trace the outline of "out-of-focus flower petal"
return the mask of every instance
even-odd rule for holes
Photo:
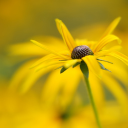
[[[42,69],[44,69],[52,66],[55,70],[55,68],[53,67],[59,68],[55,66],[58,65],[59,65],[60,68],[63,64],[64,66],[64,62],[62,61],[57,60],[59,59],[55,59],[51,61],[50,59],[50,62],[46,62],[36,67],[35,70],[37,72],[41,70]]]
[[[51,73],[47,80],[46,79],[46,83],[44,85],[42,92],[42,97],[43,101],[45,101],[51,103],[55,102],[56,98],[58,99],[63,110],[64,111],[71,102],[72,99],[77,88],[79,82],[81,78],[82,77],[78,77],[82,75],[80,71],[78,70],[80,69],[74,68],[76,69],[69,68],[67,71],[61,74],[60,74],[59,70],[57,70]]]
[[[25,78],[27,77],[28,73],[30,70],[29,68],[32,63],[36,61],[37,60],[31,60],[33,61],[29,61],[22,65],[16,72],[11,79],[10,84],[11,85],[9,85],[11,89],[17,89],[17,87],[21,85]]]
[[[29,73],[25,78],[25,79],[22,84],[20,88],[20,92],[23,93],[27,92],[39,78],[45,74],[49,72],[55,68],[56,68],[60,65],[55,65],[57,66],[53,65],[52,67],[52,65],[48,67],[43,69],[43,70],[37,72],[33,71],[33,70],[29,72]]]
[[[119,103],[122,107],[122,110],[124,115],[128,115],[128,110],[127,112],[128,104],[128,98],[126,93],[118,82],[119,81],[114,80],[113,77],[112,77],[108,75],[104,75],[103,79],[102,80],[105,84],[106,86],[112,93],[116,98]]]
[[[63,85],[64,83],[62,90],[62,92],[60,96],[60,102],[62,106],[63,111],[67,108],[70,103],[71,105],[71,102],[76,91],[78,86],[81,79],[82,78],[77,76],[79,75],[80,76],[82,75],[80,71],[79,72],[79,68],[75,68],[75,69],[70,68],[68,72],[66,72],[68,71],[64,72],[64,76],[61,77],[65,77],[63,80]]]
[[[40,49],[39,47],[35,47],[35,45],[29,42],[24,42],[22,43],[14,44],[10,46],[8,46],[6,50],[9,54],[11,56],[23,56],[27,57],[26,56],[28,57],[33,56],[31,57],[36,56],[41,56],[49,53],[48,51]],[[58,38],[53,37],[49,36],[40,36],[42,37],[38,36],[40,37],[36,37],[36,39],[45,44],[47,44],[47,47],[51,49],[54,49],[54,51],[62,51],[62,47],[63,49],[68,51],[67,47],[66,46],[63,42],[63,41]]]
[[[40,59],[33,64],[30,68],[33,68],[39,65],[52,59],[59,59],[59,57],[57,58],[58,57],[53,54],[49,54],[45,56]]]
[[[95,54],[96,57],[99,58],[97,57],[108,56],[106,55],[112,52],[114,52],[118,50],[122,49],[122,47],[118,45],[119,46],[114,46],[108,50],[102,50],[96,53]]]
[[[32,42],[39,47],[49,52],[61,57],[65,59],[68,59],[65,57],[61,54],[59,54],[59,53],[52,50],[51,50],[44,45],[34,40],[31,40],[31,42]]]
[[[52,68],[57,68],[57,67],[62,65],[59,64],[55,66],[54,64],[53,66],[51,65],[48,67],[43,69],[43,70],[36,72],[35,73],[35,69],[31,69],[29,68],[31,64],[32,64],[34,60],[33,60],[31,61],[30,61],[26,63],[18,69],[16,73],[14,75],[10,82],[10,88],[15,90],[16,89],[19,87],[19,91],[22,93],[26,93],[36,82],[36,80],[37,82],[39,78],[50,71],[54,69]]]
[[[103,89],[101,82],[101,80],[95,76],[96,75],[90,72],[89,80],[91,88],[95,103],[96,104],[98,109],[100,110],[100,107],[101,109],[104,105],[105,101],[105,97]]]
[[[123,54],[119,52],[115,51],[115,52],[108,53],[108,55],[112,56],[117,58],[123,62],[127,65],[128,65],[128,57]]]
[[[31,43],[26,43],[28,42],[24,43],[21,43],[12,45],[7,48],[7,52],[8,52],[10,56],[30,56],[28,57],[33,56],[41,56],[45,54],[49,54],[48,53],[46,50],[42,51],[43,50],[38,47],[34,47],[36,46]]]
[[[55,99],[59,93],[59,92],[63,85],[63,77],[61,76],[65,73],[60,74],[60,72],[58,69],[56,70],[50,74],[45,83],[44,84],[42,92],[42,97],[43,101],[47,102],[48,103],[53,103],[54,100],[55,102]]]

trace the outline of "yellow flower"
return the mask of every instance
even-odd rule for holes
[[[116,51],[117,48],[120,48],[116,46],[109,49],[103,49],[107,44],[112,42],[116,40],[120,43],[121,42],[119,38],[116,36],[111,34],[112,32],[115,28],[120,20],[120,17],[119,17],[112,22],[102,37],[98,42],[87,42],[89,41],[81,42],[75,42],[70,33],[66,27],[61,20],[57,19],[56,20],[57,27],[64,41],[67,46],[68,50],[63,50],[63,48],[62,47],[60,52],[57,52],[53,50],[55,49],[50,49],[44,45],[34,40],[31,40],[33,43],[45,50],[49,52],[50,53],[46,56],[42,58],[34,64],[31,68],[36,67],[37,67],[36,69],[37,71],[41,69],[46,68],[49,66],[55,66],[62,67],[61,72],[61,73],[65,71],[67,69],[72,66],[73,68],[79,64],[83,65],[82,64],[84,61],[90,71],[94,73],[95,75],[100,76],[100,69],[108,70],[98,61],[104,61],[104,62],[106,61],[98,58],[106,56],[112,56],[117,58],[124,62],[124,63],[128,65],[128,57],[127,57],[121,53]],[[60,48],[59,46],[58,48]]]

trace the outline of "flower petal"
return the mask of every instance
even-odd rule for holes
[[[59,92],[63,85],[62,82],[63,78],[62,75],[64,74],[60,74],[58,69],[56,70],[55,70],[50,74],[46,80],[46,81],[43,86],[42,95],[42,99],[44,103],[46,100],[46,103],[53,103],[51,102],[55,101],[56,98],[59,93]]]
[[[95,57],[96,56],[89,55],[82,58],[82,59],[87,65],[89,69],[89,71],[92,71],[96,76],[100,77],[100,71],[101,69],[99,64]]]
[[[65,110],[66,110],[66,109],[71,102],[74,95],[76,91],[78,86],[81,79],[81,73],[79,69],[80,68],[76,68],[74,69],[71,68],[69,69],[64,73],[63,74],[63,87],[61,92],[63,93],[60,95],[60,100],[62,108],[63,107],[62,109]]]
[[[68,69],[68,68],[72,66],[75,67],[80,61],[81,63],[81,59],[74,59],[70,60],[66,61],[66,62],[62,68],[60,72],[61,73],[62,73]]]
[[[107,54],[109,55],[117,58],[123,62],[127,65],[128,65],[128,57],[121,53],[117,51],[113,52]]]
[[[62,37],[68,48],[72,53],[72,51],[76,46],[77,46],[73,38],[67,28],[61,20],[57,19],[56,20],[55,19],[58,30],[62,36]]]
[[[11,45],[6,48],[7,53],[12,56],[23,56],[27,57],[34,56],[40,56],[48,54],[49,52],[45,50],[40,49],[39,47],[35,47],[35,45],[33,45],[30,41],[28,42],[24,42]],[[47,48],[54,49],[54,51],[59,52],[63,51],[61,50],[66,50],[67,52],[67,45],[66,47],[62,40],[54,37],[48,36],[41,36],[40,38],[40,35],[37,39],[44,42],[43,43],[43,44],[47,44]]]
[[[65,59],[68,59],[66,57],[60,54],[59,53],[52,50],[51,50],[44,45],[34,40],[31,40],[32,44],[33,43],[39,47],[49,52],[61,57]]]
[[[10,88],[15,89],[17,89],[19,85],[20,87],[21,84],[27,76],[29,71],[30,71],[29,68],[32,63],[36,61],[35,59],[30,61],[29,61],[25,63],[21,66],[20,65],[20,69],[19,67],[17,71],[16,71],[11,79],[10,83],[9,87],[10,85]]]
[[[89,79],[90,84],[92,92],[92,93],[94,97],[94,101],[95,101],[97,106],[100,111],[101,107],[103,107],[103,106],[105,102],[105,96],[103,88],[101,82],[101,80],[96,77],[95,74],[91,73],[90,72]]]
[[[61,106],[61,110],[64,111],[68,106],[70,104],[78,86],[78,84],[81,78],[81,74],[80,70],[76,68],[74,69],[71,68],[69,69],[65,72],[61,74],[60,75],[60,71],[58,70],[53,71],[49,76],[44,84],[42,92],[42,97],[43,101],[45,101],[49,103],[52,103],[56,101],[57,98],[57,102],[58,100]],[[54,87],[53,85],[54,83]]]
[[[52,65],[48,67],[43,69],[43,70],[40,71],[35,73],[35,71],[33,70],[29,71],[29,72],[25,78],[25,79],[22,83],[20,90],[21,93],[23,94],[27,92],[37,81],[38,79],[47,73],[56,68],[61,65],[58,65],[60,64],[56,65]]]
[[[63,61],[60,61],[56,59],[50,61],[49,63],[48,62],[46,62],[37,67],[35,70],[36,72],[42,69],[44,69],[53,66],[57,67],[57,68],[60,67],[61,64],[61,66],[65,63]],[[58,65],[59,65],[59,66]],[[58,66],[58,67],[57,66]]]
[[[43,57],[34,63],[30,68],[33,68],[43,63],[44,62],[57,58],[58,56],[53,55],[55,54],[50,54],[48,55]]]
[[[115,46],[111,48],[108,50],[103,50],[96,53],[95,54],[96,58],[101,57],[107,55],[112,52],[117,51],[118,51],[122,48],[119,44],[118,46]]]
[[[81,59],[73,59],[68,61],[64,64],[65,69],[66,68],[69,68],[70,67],[76,63],[81,61]]]
[[[102,38],[110,34],[111,34],[118,24],[121,19],[121,17],[119,17],[115,19],[109,26],[103,35]]]
[[[121,105],[123,109],[122,109],[125,115],[126,114],[127,116],[128,112],[127,110],[128,106],[128,99],[127,95],[123,89],[120,85],[118,81],[116,80],[111,76],[106,74],[107,75],[103,75],[103,79],[102,79],[105,84],[102,85],[106,85],[106,86],[111,92],[120,104]]]
[[[94,53],[99,52],[104,46],[113,41],[117,40],[119,44],[120,42],[121,44],[121,40],[116,36],[114,35],[108,35],[103,38],[98,42],[93,50]]]
[[[43,50],[38,47],[34,47],[36,46],[31,43],[25,42],[26,43],[21,43],[10,45],[12,46],[7,47],[7,51],[10,56],[26,56],[24,57],[28,56],[27,57],[33,56],[31,57],[36,56],[40,56],[44,55],[48,53],[47,51],[41,51]]]

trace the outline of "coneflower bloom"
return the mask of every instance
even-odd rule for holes
[[[100,62],[106,60],[99,59],[100,57],[111,56],[115,57],[119,59],[128,65],[128,57],[117,51],[116,51],[120,46],[119,47],[117,46],[112,47],[109,49],[103,49],[107,44],[112,42],[116,40],[119,43],[121,43],[121,40],[116,36],[110,33],[112,33],[112,32],[115,28],[120,20],[120,17],[119,17],[113,21],[108,28],[102,37],[98,42],[88,41],[82,42],[78,42],[74,41],[74,40],[70,33],[62,21],[58,19],[56,19],[56,22],[58,30],[60,33],[68,49],[67,50],[63,50],[63,47],[61,51],[62,52],[57,52],[53,50],[55,49],[50,49],[44,45],[34,40],[31,40],[33,43],[40,47],[44,50],[46,50],[50,53],[49,54],[42,58],[40,60],[33,64],[31,68],[36,67],[37,67],[36,69],[37,71],[41,69],[46,68],[49,66],[54,66],[55,64],[55,68],[58,64],[58,68],[61,67],[61,73],[68,69],[69,67],[73,67],[73,68],[82,62],[85,62],[89,70],[99,77],[100,75],[100,71],[101,69],[110,71],[104,67]],[[106,61],[106,62],[111,63],[111,62]]]

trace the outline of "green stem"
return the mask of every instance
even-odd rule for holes
[[[100,123],[98,114],[94,101],[92,93],[89,82],[88,78],[84,77],[85,79],[85,80],[87,87],[88,92],[90,99],[91,103],[94,113],[95,117],[98,127],[98,128],[102,128]]]

